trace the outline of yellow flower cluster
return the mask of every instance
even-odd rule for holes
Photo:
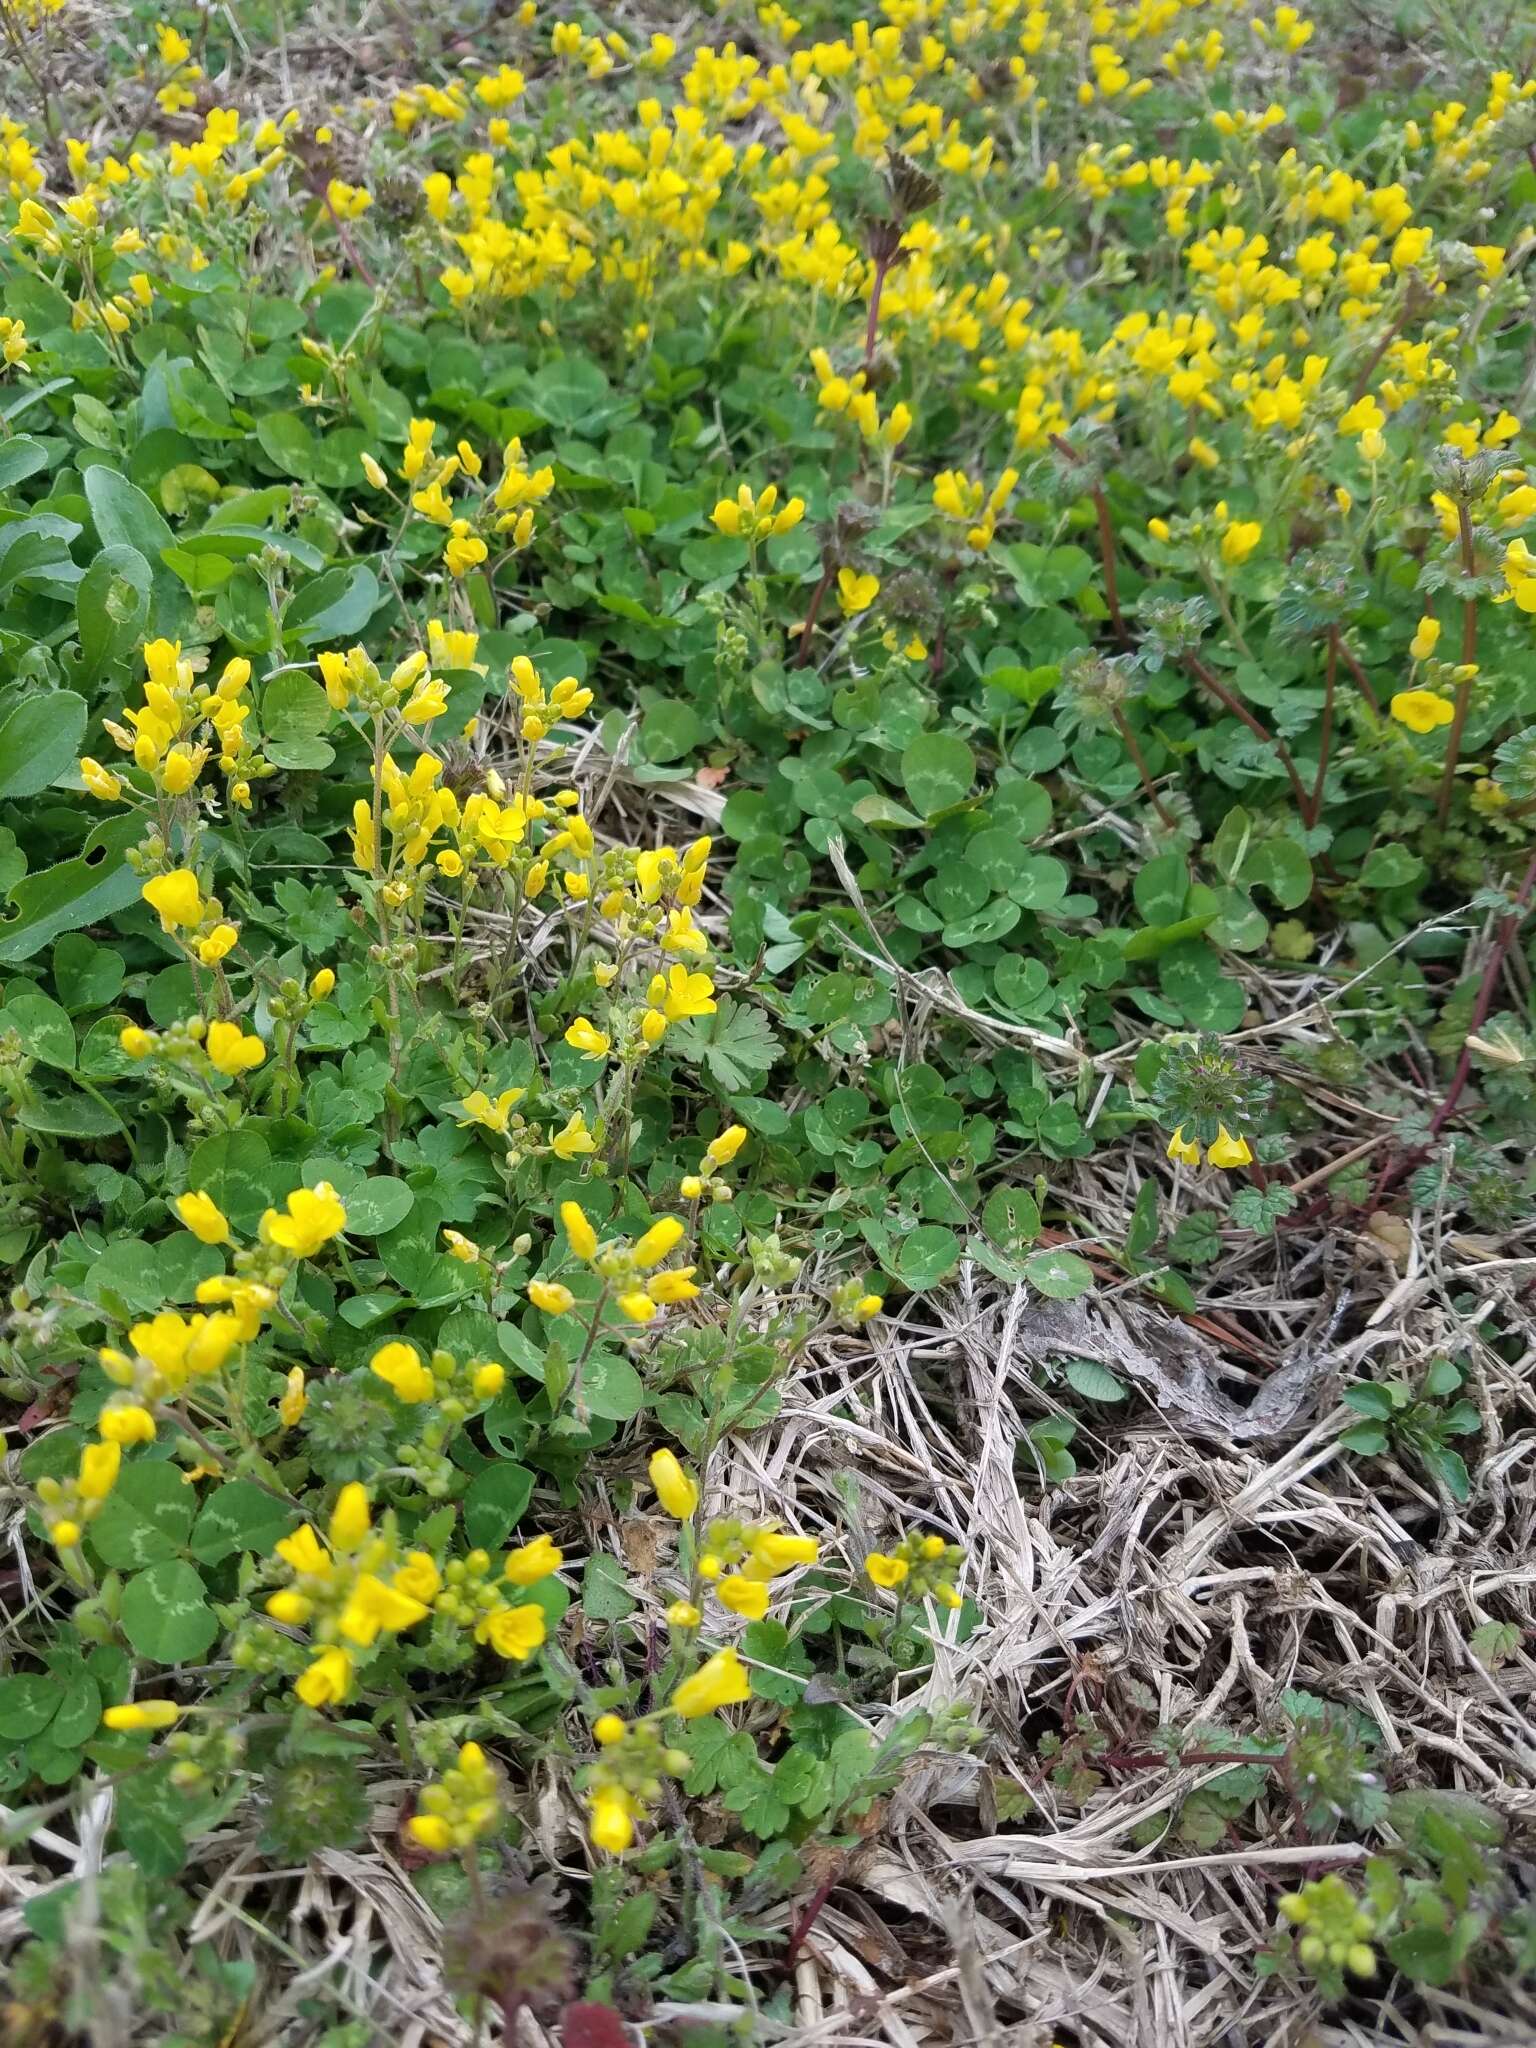
[[[502,449],[499,475],[493,485],[485,474],[485,459],[462,437],[451,454],[433,450],[438,424],[430,418],[412,418],[397,474],[408,488],[409,509],[444,532],[443,562],[451,578],[460,578],[489,559],[491,538],[515,550],[526,546],[534,535],[534,508],[551,494],[555,480],[551,465],[531,469],[520,439],[513,436]],[[395,496],[387,470],[375,455],[364,452],[359,461],[369,485]]]
[[[734,498],[723,498],[716,504],[712,516],[713,523],[721,534],[744,539],[754,548],[763,541],[791,532],[804,517],[805,505],[803,498],[793,496],[781,507],[777,507],[778,487],[771,483],[755,496],[747,483],[741,483]]]
[[[1237,1170],[1250,1164],[1254,1156],[1247,1139],[1240,1135],[1234,1136],[1223,1123],[1218,1129],[1218,1137],[1208,1147],[1204,1157],[1211,1166],[1226,1170]],[[1179,1126],[1173,1133],[1166,1148],[1166,1156],[1177,1163],[1197,1167],[1201,1164],[1202,1152],[1198,1143],[1185,1137],[1183,1127]]]
[[[152,815],[150,856],[178,878],[189,876],[186,867],[174,868],[164,855],[175,829],[190,835],[195,814],[189,805],[177,808],[174,801],[194,791],[209,757],[215,757],[226,779],[230,802],[249,809],[251,780],[274,773],[244,730],[253,710],[245,693],[251,677],[251,662],[240,656],[227,663],[215,685],[198,682],[196,658],[183,652],[181,642],[158,639],[144,644],[144,702],[103,723],[114,743],[148,779],[145,793],[92,757],[82,757],[78,766],[84,786],[101,801],[142,803]],[[195,924],[195,900],[183,878],[166,892],[166,907],[157,902],[167,929]]]
[[[563,1554],[543,1536],[502,1559],[500,1578],[491,1578],[492,1558],[478,1550],[441,1568],[426,1550],[402,1551],[390,1514],[375,1528],[365,1487],[353,1481],[342,1489],[323,1540],[309,1523],[276,1544],[275,1556],[290,1572],[290,1583],[268,1597],[265,1612],[286,1628],[309,1628],[310,1661],[295,1683],[296,1696],[316,1709],[346,1702],[360,1666],[374,1654],[379,1641],[413,1629],[434,1614],[447,1629],[469,1628],[475,1639],[509,1660],[526,1661],[545,1639],[545,1612],[537,1603],[508,1601],[503,1588],[526,1589],[559,1570]]]
[[[932,498],[935,506],[946,520],[964,529],[965,546],[978,553],[985,552],[995,536],[997,525],[1019,480],[1019,470],[1011,467],[1005,469],[989,494],[983,481],[974,481],[962,470],[942,471],[934,480]]]
[[[953,1580],[965,1562],[964,1549],[935,1534],[905,1533],[892,1552],[871,1551],[865,1558],[865,1570],[872,1583],[883,1590],[896,1591],[901,1599],[921,1600],[932,1597],[948,1608],[957,1608],[963,1603]]]
[[[572,1252],[599,1278],[603,1285],[596,1314],[600,1314],[602,1302],[611,1297],[626,1320],[641,1325],[654,1319],[659,1308],[695,1299],[701,1290],[693,1282],[694,1265],[659,1272],[655,1270],[683,1240],[686,1228],[680,1220],[668,1217],[657,1220],[636,1240],[620,1238],[602,1242],[577,1201],[563,1201],[559,1214]],[[537,1280],[528,1283],[528,1300],[545,1315],[561,1316],[575,1307],[575,1296],[563,1283]]]
[[[205,1020],[196,1016],[159,1031],[133,1025],[123,1026],[119,1033],[119,1048],[133,1061],[155,1058],[173,1062],[206,1079],[216,1075],[230,1079],[262,1065],[267,1049],[261,1037],[245,1032],[238,1022],[224,1019]]]
[[[634,1843],[636,1822],[645,1820],[662,1795],[664,1778],[684,1776],[693,1766],[688,1752],[667,1746],[657,1716],[629,1723],[612,1711],[598,1716],[591,1729],[600,1754],[583,1774],[584,1795],[588,1808],[591,1839],[596,1847],[621,1857]]]
[[[696,1172],[682,1177],[679,1190],[684,1199],[695,1203],[707,1199],[713,1203],[730,1202],[734,1197],[734,1192],[729,1183],[721,1177],[723,1169],[732,1163],[748,1139],[748,1132],[743,1125],[730,1125],[707,1143]]]
[[[407,1405],[433,1404],[448,1422],[462,1421],[475,1406],[494,1400],[505,1387],[506,1369],[497,1362],[471,1360],[462,1365],[447,1351],[435,1350],[426,1364],[414,1346],[404,1340],[394,1340],[381,1347],[369,1360],[369,1369]]]
[[[441,1855],[469,1847],[495,1829],[501,1818],[500,1779],[479,1743],[467,1742],[460,1747],[455,1764],[421,1792],[417,1811],[408,1821],[407,1830],[417,1846]]]

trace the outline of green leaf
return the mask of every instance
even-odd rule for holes
[[[0,1027],[18,1033],[23,1049],[32,1059],[67,1072],[73,1071],[76,1063],[75,1033],[67,1012],[39,989],[24,986],[15,993],[0,1011]]]
[[[1080,1256],[1064,1250],[1043,1250],[1033,1254],[1024,1264],[1027,1281],[1040,1293],[1052,1300],[1071,1300],[1091,1291],[1095,1283],[1093,1269]]]
[[[36,1735],[52,1721],[64,1698],[64,1690],[56,1678],[45,1674],[22,1674],[0,1679],[0,1735],[11,1741],[21,1741]]]
[[[95,1678],[80,1665],[61,1679],[61,1693],[57,1712],[48,1726],[49,1741],[61,1748],[76,1748],[90,1739],[100,1725],[102,1706],[101,1689]]]
[[[888,1266],[894,1276],[914,1292],[921,1292],[936,1285],[953,1273],[959,1261],[961,1243],[954,1231],[942,1225],[925,1224],[893,1240]]]
[[[244,1129],[210,1136],[195,1147],[188,1162],[186,1187],[206,1191],[229,1218],[237,1231],[253,1232],[264,1209],[275,1204],[277,1178],[268,1143],[258,1131]]]
[[[342,1191],[347,1216],[346,1227],[348,1235],[367,1237],[381,1236],[398,1225],[410,1214],[415,1202],[414,1190],[403,1180],[371,1175],[359,1185]]]
[[[135,1575],[124,1587],[121,1609],[122,1630],[138,1656],[166,1665],[197,1661],[208,1648],[218,1632],[218,1620],[206,1602],[202,1580],[192,1564],[171,1558]]]
[[[105,1007],[115,999],[123,985],[125,970],[121,955],[113,949],[98,945],[83,933],[69,933],[61,937],[53,949],[52,968],[54,985],[65,1008],[72,1014]]]
[[[1398,888],[1415,883],[1427,872],[1425,862],[1407,847],[1397,843],[1390,842],[1373,847],[1362,867],[1359,878],[1360,886],[1372,889]]]
[[[594,1621],[615,1622],[626,1618],[635,1611],[637,1603],[628,1590],[626,1573],[619,1560],[606,1552],[594,1551],[583,1570],[581,1603],[584,1613]]]
[[[302,646],[315,646],[330,641],[353,638],[362,632],[380,601],[381,592],[376,575],[365,563],[336,567],[315,578],[295,596],[283,617],[284,639],[297,639]]]
[[[1086,1359],[1068,1360],[1064,1368],[1064,1376],[1075,1391],[1087,1399],[1105,1402],[1118,1402],[1126,1399],[1129,1391],[1125,1383],[1107,1368],[1095,1361]]]
[[[703,1018],[688,1020],[670,1033],[668,1043],[693,1062],[704,1065],[711,1078],[728,1095],[751,1092],[779,1057],[781,1045],[760,1011],[751,1005],[722,995],[715,1013]]]
[[[18,435],[0,443],[0,489],[6,489],[47,467],[50,459],[47,448],[35,438],[25,435]]]
[[[500,1547],[527,1508],[533,1492],[534,1476],[526,1467],[504,1461],[488,1465],[475,1475],[464,1495],[463,1510],[465,1532],[471,1546],[490,1550]]]
[[[126,1465],[97,1517],[88,1526],[89,1543],[103,1562],[114,1569],[136,1569],[175,1557],[187,1544],[197,1499],[179,1467],[162,1461]]]
[[[910,799],[921,815],[928,818],[957,804],[970,793],[975,773],[975,758],[967,743],[952,733],[919,734],[903,751],[901,762],[902,782]]]
[[[596,1352],[587,1360],[582,1377],[582,1393],[587,1408],[591,1415],[607,1420],[624,1421],[639,1413],[645,1401],[645,1385],[634,1366],[624,1356],[611,1352]]]
[[[265,1556],[281,1538],[290,1532],[300,1517],[297,1511],[249,1480],[235,1479],[220,1485],[208,1495],[197,1517],[188,1548],[200,1563],[215,1564],[240,1551]]]
[[[151,564],[137,548],[120,544],[104,547],[83,576],[76,595],[76,629],[80,652],[79,681],[94,682],[109,663],[122,658],[141,643],[146,633],[153,587]]]
[[[37,794],[58,779],[77,760],[88,714],[85,701],[73,692],[60,690],[25,696],[0,722],[0,801]]]
[[[126,849],[141,839],[144,829],[136,814],[112,816],[91,833],[80,856],[25,877],[11,887],[9,917],[0,912],[0,965],[23,961],[61,934],[107,919],[139,896],[140,878],[125,862]]]
[[[1144,862],[1136,874],[1133,885],[1133,895],[1136,907],[1147,925],[1156,926],[1171,924],[1182,916],[1189,891],[1189,872],[1186,857],[1179,853],[1167,853]]]
[[[163,551],[174,546],[174,534],[150,499],[126,477],[100,462],[85,470],[84,490],[102,548],[131,550],[144,560],[150,571],[150,624],[157,632],[172,628],[184,615],[187,600],[161,559]],[[132,580],[127,568],[114,570]]]

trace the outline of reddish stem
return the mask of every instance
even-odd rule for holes
[[[801,668],[809,664],[811,644],[821,605],[835,574],[832,564],[828,562],[818,583],[813,592],[803,626],[794,666]]]
[[[863,368],[867,378],[873,372],[881,300],[886,277],[890,269],[899,258],[899,246],[890,256],[877,257],[872,285],[866,327]]]
[[[1448,817],[1463,731],[1469,708],[1473,676],[1469,674],[1459,683],[1437,805],[1437,822],[1443,827]],[[1463,601],[1462,665],[1475,667],[1477,648],[1477,603],[1474,595],[1468,595]],[[1469,508],[1464,500],[1458,507],[1463,575],[1470,578],[1476,575],[1476,555]]]
[[[1355,682],[1368,702],[1373,713],[1379,718],[1382,714],[1382,708],[1364,668],[1345,642],[1341,638],[1339,650]]]
[[[781,1961],[782,1974],[788,1976],[793,1972],[801,1949],[812,1930],[837,1881],[835,1873],[823,1879],[814,1892],[805,1910],[796,1923],[791,1933]]]
[[[1296,769],[1294,761],[1283,740],[1271,733],[1192,651],[1183,656],[1187,669],[1200,682],[1263,743],[1273,748],[1291,785],[1302,821],[1306,822],[1310,799]]]
[[[1122,647],[1129,648],[1134,643],[1121,613],[1118,591],[1117,562],[1112,518],[1102,485],[1097,478],[1090,478],[1089,492],[1096,514],[1106,605],[1115,635]],[[1089,468],[1087,461],[1062,434],[1054,433],[1050,436],[1052,446],[1081,468]]]
[[[1372,1204],[1379,1204],[1381,1197],[1422,1161],[1454,1113],[1469,1079],[1472,1055],[1471,1040],[1478,1035],[1491,1009],[1505,960],[1536,888],[1536,853],[1532,854],[1513,906],[1499,926],[1479,988],[1458,1061],[1445,1096],[1432,1117],[1428,1130],[1428,1144],[1418,1147],[1384,1171],[1378,1182]]]
[[[1120,707],[1114,706],[1113,714],[1120,736],[1137,770],[1144,792],[1163,824],[1171,830],[1176,828],[1176,822],[1157,794],[1142,749],[1128,720]]]
[[[1334,723],[1337,667],[1340,645],[1340,635],[1337,626],[1328,627],[1328,650],[1325,675],[1325,701],[1319,745],[1319,761],[1309,808],[1303,816],[1308,827],[1315,827],[1320,816]]]

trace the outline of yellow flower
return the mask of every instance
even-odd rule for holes
[[[595,1846],[615,1855],[622,1855],[632,1846],[634,1839],[631,1796],[620,1787],[606,1786],[595,1789],[590,1800],[590,1835]]]
[[[300,1366],[290,1368],[285,1381],[285,1390],[278,1403],[279,1418],[284,1427],[293,1427],[301,1420],[307,1406],[307,1397],[304,1372]]]
[[[1429,614],[1420,618],[1409,648],[1410,656],[1416,660],[1426,660],[1433,656],[1441,633],[1441,623]]]
[[[495,1610],[480,1623],[476,1630],[476,1640],[489,1642],[499,1655],[514,1661],[524,1661],[538,1649],[545,1639],[546,1623],[543,1608],[531,1603],[515,1607],[505,1607]]]
[[[120,1732],[158,1731],[173,1726],[180,1718],[184,1710],[172,1701],[160,1699],[109,1707],[102,1713],[102,1724],[109,1729]]]
[[[329,1577],[333,1570],[332,1561],[313,1526],[307,1523],[274,1545],[275,1554],[299,1576]]]
[[[444,1227],[442,1233],[449,1255],[462,1263],[473,1263],[481,1258],[481,1250],[477,1243],[461,1233],[449,1227]]]
[[[140,1027],[131,1025],[123,1027],[119,1034],[119,1046],[127,1056],[136,1060],[149,1056],[155,1049],[157,1042],[156,1035]]]
[[[1223,560],[1230,565],[1238,565],[1247,560],[1262,539],[1263,528],[1259,521],[1233,521],[1226,526],[1220,542],[1220,552]]]
[[[190,869],[180,868],[152,878],[142,885],[141,896],[159,915],[163,930],[169,932],[185,926],[195,926],[203,915],[203,903],[196,876]]]
[[[544,1533],[510,1553],[504,1565],[504,1577],[518,1587],[529,1587],[559,1570],[564,1561],[563,1552]]]
[[[601,1715],[594,1721],[592,1731],[595,1741],[602,1747],[610,1747],[623,1739],[627,1732],[627,1725],[620,1715],[610,1712]]]
[[[874,1293],[867,1293],[854,1302],[852,1313],[855,1321],[861,1323],[868,1322],[881,1313],[884,1307],[884,1297]]]
[[[659,974],[652,978],[647,993],[652,1006],[663,1011],[670,1022],[714,1014],[718,1008],[714,998],[714,985],[709,975],[700,971],[692,971],[679,964],[671,967],[665,977]]]
[[[197,943],[197,951],[201,964],[210,966],[225,958],[239,940],[238,928],[227,922],[221,922]]]
[[[495,1362],[487,1362],[476,1366],[471,1379],[471,1391],[477,1400],[494,1400],[504,1390],[506,1379],[505,1368]]]
[[[666,1610],[666,1618],[671,1626],[686,1629],[698,1628],[702,1620],[701,1610],[692,1602],[685,1599],[680,1599],[671,1603]]]
[[[1389,705],[1391,716],[1417,734],[1426,735],[1440,727],[1451,723],[1455,715],[1452,704],[1433,691],[1420,688],[1394,694]]]
[[[1181,1125],[1173,1133],[1166,1148],[1166,1157],[1177,1162],[1197,1168],[1201,1162],[1201,1150],[1199,1144],[1186,1139]]]
[[[668,1217],[657,1220],[634,1244],[632,1254],[636,1263],[643,1270],[648,1270],[661,1262],[682,1239],[686,1228],[680,1220]]]
[[[649,1477],[663,1509],[676,1520],[683,1521],[690,1519],[697,1510],[700,1497],[698,1484],[670,1450],[659,1449],[651,1455],[648,1467]]]
[[[230,1242],[230,1225],[224,1213],[204,1190],[187,1192],[178,1198],[175,1205],[180,1220],[203,1244],[213,1245]]]
[[[588,1263],[596,1257],[599,1242],[596,1233],[579,1204],[572,1200],[567,1200],[560,1205],[560,1219],[572,1249],[578,1258]]]
[[[706,1156],[711,1163],[717,1166],[725,1166],[732,1162],[749,1137],[745,1127],[738,1124],[730,1126],[715,1137],[706,1148]]]
[[[733,499],[722,499],[716,504],[712,516],[713,523],[722,534],[734,537],[740,534],[742,525],[742,509]]]
[[[651,1300],[659,1305],[665,1306],[677,1304],[697,1298],[701,1291],[691,1277],[696,1268],[691,1266],[655,1275],[648,1281],[646,1290]]]
[[[1252,1162],[1253,1156],[1252,1150],[1245,1138],[1231,1134],[1225,1125],[1219,1125],[1217,1140],[1208,1147],[1207,1157],[1209,1165],[1224,1169],[1238,1169]]]
[[[751,1577],[775,1576],[803,1565],[815,1564],[819,1555],[819,1545],[814,1538],[796,1536],[772,1530],[763,1530],[753,1539],[751,1560],[745,1569]]]
[[[371,1646],[381,1631],[395,1633],[413,1626],[427,1615],[427,1607],[395,1586],[387,1584],[372,1573],[364,1572],[358,1576],[337,1623],[338,1630],[349,1642],[364,1648]]]
[[[441,1589],[442,1577],[431,1555],[424,1551],[414,1551],[408,1554],[405,1564],[396,1571],[392,1582],[395,1589],[424,1604],[430,1603]]]
[[[455,533],[448,541],[444,551],[444,561],[450,575],[460,578],[488,558],[488,545],[477,536]],[[455,527],[462,526],[467,522],[454,521]]]
[[[370,1524],[368,1495],[362,1483],[354,1481],[343,1487],[333,1510],[328,1528],[328,1540],[334,1550],[350,1550],[360,1545],[369,1532]]]
[[[78,764],[82,779],[89,793],[104,801],[112,801],[120,797],[123,785],[120,778],[91,757],[82,757]]]
[[[476,1125],[498,1134],[506,1134],[511,1110],[525,1097],[526,1089],[512,1088],[501,1092],[493,1103],[484,1090],[475,1090],[460,1102],[459,1108],[462,1113],[457,1120],[461,1128]]]
[[[562,1130],[551,1137],[551,1148],[557,1157],[563,1160],[569,1160],[579,1155],[590,1154],[596,1150],[596,1140],[588,1129],[583,1114],[577,1110],[571,1116]]]
[[[584,1016],[579,1016],[568,1028],[564,1035],[565,1042],[591,1059],[598,1060],[605,1058],[609,1051],[611,1042],[608,1035],[600,1031]]]
[[[445,1853],[453,1847],[453,1835],[450,1825],[444,1817],[434,1814],[414,1814],[409,1820],[408,1829],[417,1844],[431,1853]]]
[[[286,1626],[301,1627],[311,1618],[314,1602],[306,1596],[292,1589],[282,1589],[272,1594],[265,1603],[265,1611],[269,1617]]]
[[[83,1533],[79,1524],[71,1519],[63,1519],[54,1523],[49,1533],[55,1546],[62,1550],[76,1547],[80,1543]]]
[[[259,1231],[262,1242],[275,1245],[298,1258],[311,1257],[327,1242],[346,1228],[346,1211],[330,1183],[321,1181],[312,1189],[298,1189],[288,1196],[286,1215],[270,1208],[263,1213]]]
[[[867,610],[873,603],[881,588],[879,578],[871,573],[860,573],[845,565],[838,573],[837,586],[839,605],[846,616],[855,616]]]
[[[411,1345],[401,1340],[384,1345],[370,1360],[369,1369],[390,1387],[404,1403],[418,1403],[431,1399],[436,1391],[436,1381]]]
[[[751,1697],[749,1674],[734,1649],[726,1649],[718,1652],[678,1687],[669,1703],[670,1709],[686,1719],[697,1718],[727,1706],[744,1702]]]
[[[102,1500],[108,1496],[116,1482],[121,1463],[121,1446],[114,1441],[87,1445],[82,1451],[77,1472],[76,1489],[85,1500]]]
[[[209,1025],[204,1042],[204,1049],[214,1069],[227,1076],[232,1076],[260,1065],[265,1060],[266,1048],[260,1037],[243,1032],[238,1024],[225,1020],[217,1020]]]
[[[98,1419],[98,1428],[103,1439],[116,1445],[131,1445],[154,1440],[156,1433],[155,1419],[148,1409],[134,1403],[104,1407]]]
[[[865,1558],[865,1571],[875,1585],[886,1590],[895,1590],[908,1578],[910,1568],[905,1560],[881,1552],[871,1552]]]
[[[569,1288],[561,1283],[536,1280],[529,1283],[527,1290],[529,1301],[545,1315],[558,1316],[569,1312],[575,1303],[575,1297]]]
[[[627,1320],[641,1325],[655,1318],[658,1306],[649,1293],[635,1289],[625,1291],[617,1296],[616,1305]]]
[[[316,1709],[343,1702],[349,1692],[354,1668],[351,1657],[345,1649],[335,1646],[318,1650],[311,1663],[295,1682],[295,1693],[302,1703]]]
[[[766,1582],[732,1574],[718,1581],[715,1590],[722,1604],[732,1611],[749,1620],[761,1620],[766,1613],[769,1602],[769,1590]]]

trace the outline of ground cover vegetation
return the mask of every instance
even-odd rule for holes
[[[1520,9],[1112,0],[832,0],[661,16],[505,4],[199,7],[1,0],[0,264],[0,1368],[9,1562],[0,1573],[0,2041],[24,2044],[712,2043],[1476,2040],[1532,2025],[1531,1807],[1532,895],[1536,888],[1535,29]]]

